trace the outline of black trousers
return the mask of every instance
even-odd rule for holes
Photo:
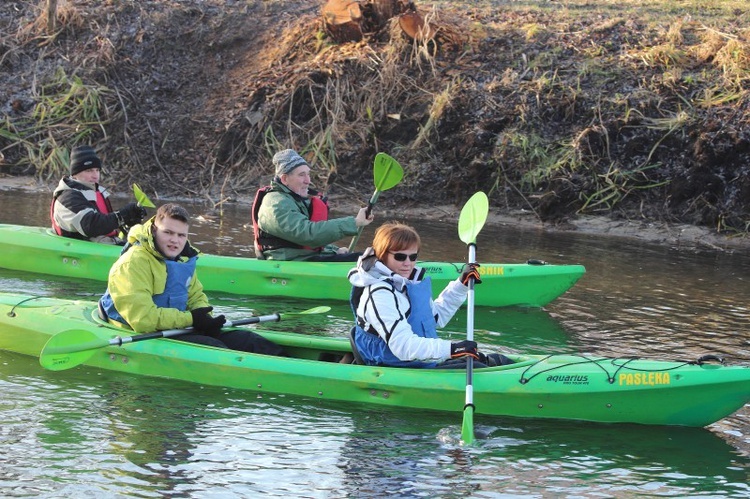
[[[283,348],[271,341],[251,331],[239,330],[221,332],[217,337],[200,334],[192,334],[182,335],[175,338],[176,339],[193,343],[246,352],[278,356],[285,355]]]
[[[493,367],[504,365],[513,364],[513,361],[502,354],[493,353],[486,355],[488,362],[487,364],[481,362],[475,359],[473,364],[473,368],[478,369],[480,368]],[[462,357],[460,358],[447,360],[434,367],[437,369],[465,369],[467,364],[467,357]]]

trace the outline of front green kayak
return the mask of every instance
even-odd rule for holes
[[[614,423],[633,423],[659,425],[705,426],[732,414],[750,401],[750,368],[695,362],[642,360],[571,355],[510,355],[517,363],[507,366],[475,370],[473,377],[475,415],[562,419]],[[171,339],[156,339],[95,349],[85,363],[97,368],[252,391],[283,394],[350,403],[363,403],[461,413],[464,409],[466,374],[463,370],[410,369],[363,366],[338,362],[350,348],[348,340],[297,333],[253,330],[286,347],[289,357],[274,357],[202,346]],[[124,331],[102,323],[96,316],[95,303],[0,293],[0,349],[38,357],[45,344],[53,335],[70,330],[82,331],[84,337],[108,341]],[[54,360],[64,363],[66,359],[63,353]]]
[[[262,260],[251,258],[210,255],[206,254],[198,259],[199,276],[205,290],[242,295],[348,300],[351,288],[346,276],[354,263],[293,262]],[[120,247],[60,237],[47,228],[0,224],[0,268],[65,277],[89,279],[106,282],[110,268],[120,254]],[[538,307],[546,305],[567,291],[583,276],[585,269],[582,265],[518,264],[502,264],[482,263],[480,270],[482,285],[476,288],[475,305],[500,307],[513,305]],[[432,279],[435,296],[451,281],[461,274],[462,263],[420,262]]]

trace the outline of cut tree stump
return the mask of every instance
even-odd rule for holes
[[[326,30],[331,38],[339,43],[356,42],[362,40],[366,34],[374,34],[379,32],[387,26],[391,18],[410,13],[414,14],[421,19],[416,12],[416,8],[413,2],[409,0],[328,0],[321,10]]]
[[[340,43],[353,42],[360,41],[363,37],[363,33],[361,27],[361,23],[363,19],[362,10],[358,1],[347,0],[329,0],[324,6],[322,12],[326,28],[330,36],[336,41]]]

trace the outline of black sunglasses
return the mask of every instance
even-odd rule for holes
[[[407,253],[394,252],[390,252],[393,256],[396,261],[404,262],[407,258],[411,261],[413,262],[417,260],[418,254],[419,253],[405,254]]]

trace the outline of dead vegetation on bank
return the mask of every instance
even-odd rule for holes
[[[382,199],[407,208],[442,202],[460,203],[479,188],[488,192],[493,206],[504,211],[525,210],[550,223],[583,213],[692,223],[734,234],[750,231],[750,9],[742,2],[622,2],[592,5],[582,1],[417,2],[415,7],[435,35],[415,37],[404,32],[402,11],[348,44],[335,41],[317,1],[99,2],[58,0],[58,21],[52,33],[42,5],[0,5],[0,60],[4,121],[0,126],[0,170],[56,178],[66,169],[68,148],[81,141],[98,145],[113,179],[123,188],[135,180],[157,194],[204,196],[216,203],[249,194],[271,177],[270,154],[279,147],[295,147],[315,165],[319,184],[366,199],[371,190],[372,157],[381,150],[401,161],[406,173],[403,183]]]

